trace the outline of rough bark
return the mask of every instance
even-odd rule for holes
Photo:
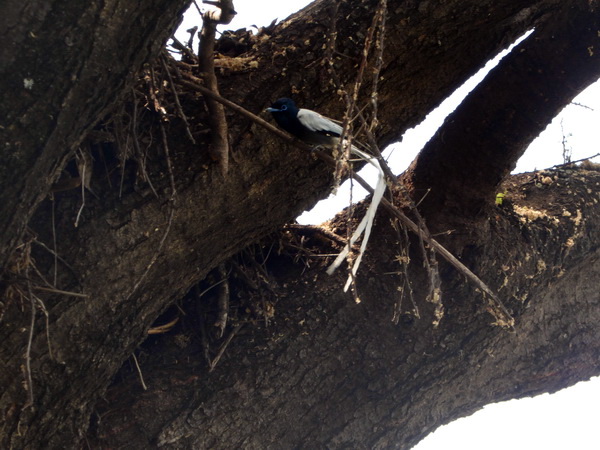
[[[144,392],[132,364],[125,365],[98,409],[91,446],[149,448],[410,448],[440,425],[473,412],[488,403],[555,391],[598,374],[600,297],[593,281],[599,274],[598,192],[600,172],[596,171],[562,170],[546,173],[552,184],[532,183],[540,175],[524,174],[508,181],[508,196],[518,207],[496,208],[480,226],[487,233],[462,251],[462,259],[497,290],[518,321],[513,333],[491,325],[493,317],[486,312],[485,301],[452,268],[442,267],[446,315],[437,329],[431,327],[432,314],[420,300],[421,320],[406,313],[398,326],[391,322],[402,278],[392,274],[397,271],[395,237],[386,221],[382,219],[375,236],[378,255],[367,260],[371,270],[361,277],[362,302],[358,305],[340,291],[344,276],[326,277],[322,258],[305,257],[311,268],[273,251],[266,265],[272,287],[286,287],[276,300],[264,293],[266,299],[275,303],[275,316],[268,327],[257,327],[250,322],[236,335],[219,367],[208,374],[199,333],[201,313],[184,319],[182,324],[168,335],[150,340],[140,348],[141,370],[150,390]],[[424,289],[418,286],[424,275],[417,270],[411,276],[416,297],[422,299]],[[305,250],[326,252],[318,238],[305,241]],[[252,295],[253,290],[239,280],[237,286],[242,298]]]
[[[490,199],[484,194],[491,194],[504,177],[513,170],[519,158],[532,140],[540,134],[550,122],[580,91],[580,86],[590,84],[598,79],[600,61],[594,49],[598,42],[597,23],[585,10],[574,14],[575,5],[565,4],[563,14],[557,13],[537,26],[535,32],[504,59],[500,67],[490,73],[478,88],[475,95],[470,95],[457,111],[450,115],[444,125],[428,143],[405,176],[405,180],[415,180],[413,196],[419,197],[428,192],[421,207],[424,214],[442,208],[452,208],[456,210],[454,214],[468,219],[477,215]],[[447,160],[454,160],[449,166]]]
[[[138,127],[151,142],[148,175],[158,195],[157,199],[147,182],[136,180],[132,162],[124,165],[125,187],[119,195],[119,172],[95,177],[92,187],[101,197],[87,200],[80,227],[72,227],[82,199],[74,192],[61,193],[54,202],[59,255],[70,265],[59,264],[58,287],[87,294],[87,298],[44,295],[54,359],[49,356],[43,316],[37,318],[30,354],[33,388],[21,384],[28,371],[22,370],[29,326],[29,303],[22,297],[6,298],[0,339],[3,430],[0,439],[2,446],[62,447],[71,445],[86,429],[92,409],[119,368],[143,340],[156,317],[220,263],[282,225],[328,192],[331,175],[323,164],[282,144],[237,115],[228,118],[233,155],[226,179],[209,162],[205,141],[191,149],[181,122],[172,114],[166,130],[177,190],[177,208],[171,210],[169,172],[157,130],[151,131],[155,116],[147,111]],[[517,335],[540,354],[538,369],[523,362],[524,389],[512,391],[506,387],[514,378],[498,378],[493,398],[523,395],[534,390],[526,375],[572,358],[582,369],[558,380],[541,377],[535,389],[548,390],[592,374],[583,356],[597,357],[597,349],[570,353],[567,339],[546,360],[540,342],[528,336],[541,324],[525,315],[534,310],[509,300],[526,325],[513,336],[492,327],[476,295],[449,269],[445,275],[447,317],[436,331],[424,320],[404,329],[388,324],[397,280],[384,278],[395,255],[384,256],[393,239],[382,215],[378,240],[372,243],[374,273],[366,282],[363,306],[357,307],[339,293],[338,283],[319,277],[313,294],[302,277],[306,298],[296,297],[290,280],[286,300],[276,303],[277,325],[264,330],[246,325],[231,343],[238,366],[229,357],[211,373],[179,364],[155,369],[165,373],[162,396],[153,390],[139,397],[141,403],[124,405],[128,415],[149,400],[153,417],[125,420],[112,404],[97,406],[103,420],[93,420],[98,435],[89,440],[111,438],[136,448],[159,443],[177,446],[311,444],[408,445],[439,424],[493,399],[475,388],[464,400],[451,390],[445,406],[431,405],[436,383],[425,383],[445,364],[443,348],[483,359],[482,347],[504,355]],[[596,25],[597,15],[585,1],[573,2],[573,8],[560,9],[557,1],[448,1],[442,5],[414,2],[390,5],[382,81],[379,85],[380,107],[378,141],[382,146],[396,139],[488,59],[526,30],[559,17],[569,23],[580,15]],[[319,2],[277,27],[269,38],[258,41],[247,55],[253,62],[246,71],[223,71],[220,80],[220,93],[258,113],[278,96],[295,94],[299,104],[341,117],[340,104],[321,60],[331,23],[327,2]],[[512,276],[504,290],[529,298],[552,295],[553,289],[535,290],[534,282],[550,283],[551,269],[538,273],[547,252],[553,253],[552,264],[575,272],[597,248],[595,205],[572,204],[572,214],[581,209],[585,225],[566,258],[560,251],[572,224],[566,219],[542,224],[539,229],[519,224],[508,212],[481,216],[488,227],[498,226],[507,246],[494,245],[482,222],[465,223],[463,229],[445,242],[496,288],[501,288],[506,271]],[[376,1],[346,2],[339,6],[336,69],[344,83],[350,83],[363,49],[357,38],[365,35]],[[44,139],[56,152],[55,130],[72,149],[109,104],[106,96],[87,109],[74,97],[68,129],[49,126]],[[12,199],[2,207],[3,230],[8,230],[1,249],[8,254],[35,204],[49,189],[15,181],[29,198],[20,210]],[[202,99],[190,92],[180,93],[181,102],[194,132],[201,136],[207,122]],[[51,203],[46,200],[31,223],[40,240],[51,246]],[[64,166],[65,152],[52,165],[26,171],[24,166],[13,166],[27,178],[41,172],[48,181]],[[95,88],[115,93],[127,80],[123,73],[98,81]],[[427,220],[440,225],[458,222],[452,211],[428,211]],[[577,324],[579,318],[567,314],[547,325],[553,334]],[[54,262],[43,251],[35,254],[35,264],[50,280]],[[562,104],[591,81],[588,76],[572,78]],[[517,261],[522,257],[522,267],[499,272],[495,261]],[[499,181],[506,167],[499,163],[481,169]],[[547,114],[538,114],[546,99],[531,102],[531,116],[547,122]],[[549,235],[551,225],[557,238],[551,247],[535,241]],[[22,278],[5,276],[4,285],[27,287]],[[282,259],[280,270],[288,270],[293,278],[303,272]],[[449,364],[446,385],[452,384],[460,364]],[[163,31],[172,20],[163,17],[152,22]],[[491,197],[494,182],[481,187],[481,197]],[[431,414],[426,420],[412,409],[412,402]],[[427,365],[421,357],[431,348],[437,356]],[[188,421],[179,401],[195,413]],[[531,254],[525,252],[527,238],[536,244]],[[586,64],[585,73],[598,75],[596,66]],[[25,407],[30,391],[34,397],[34,408]],[[416,270],[412,281],[416,287],[423,276]],[[280,330],[287,339],[279,340],[272,330]],[[110,415],[124,424],[120,427],[109,420]],[[414,174],[410,182],[417,186],[420,177]],[[536,70],[527,75],[536,84]],[[428,390],[419,393],[420,379]],[[589,299],[590,314],[597,297]],[[583,195],[572,201],[594,200]],[[365,380],[380,380],[370,388]],[[169,362],[166,352],[156,356]],[[361,98],[369,95],[367,82]]]
[[[10,253],[18,243],[35,207],[47,196],[49,189],[85,135],[132,82],[140,67],[158,52],[173,29],[188,2],[184,0],[160,0],[141,3],[129,0],[67,4],[61,1],[3,1],[0,12],[0,32],[5,43],[0,50],[0,95],[2,99],[0,110],[2,149],[0,156],[0,266],[5,267]]]

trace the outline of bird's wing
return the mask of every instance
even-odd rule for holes
[[[312,131],[317,132],[340,136],[343,130],[342,127],[329,119],[314,111],[306,109],[299,109],[297,116],[298,119],[302,125]]]

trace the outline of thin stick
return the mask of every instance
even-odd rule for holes
[[[176,193],[176,189],[173,169],[171,161],[166,131],[162,119],[160,122],[160,126],[164,151],[165,155],[171,188],[171,194],[169,199],[173,207],[175,206]]]
[[[144,381],[143,375],[140,367],[138,363],[137,357],[136,356],[134,351],[132,354],[132,355],[140,380],[142,387],[144,390],[145,391],[148,389]]]
[[[165,324],[155,327],[150,328],[147,333],[149,335],[162,334],[166,333],[172,329],[178,322],[179,321],[179,317],[175,317],[173,320]]]
[[[71,272],[75,278],[77,282],[78,284],[79,282],[77,279],[77,274],[74,269],[70,266],[71,265],[55,251],[54,251],[47,246],[42,242],[36,239],[35,238],[32,242],[38,245],[47,251],[54,256],[59,261],[63,263]]]
[[[305,151],[313,151],[313,147],[296,140],[288,134],[277,128],[268,122],[242,107],[226,99],[203,86],[201,80],[185,72],[182,75],[189,79],[182,79],[181,84],[196,90],[208,97],[210,97],[219,102],[233,111],[251,120],[287,142]]]
[[[56,237],[55,214],[55,199],[54,194],[50,194],[51,198],[51,218],[52,234],[53,240],[54,256],[53,279],[53,284],[56,285],[57,283],[58,259],[57,256],[57,241]]]
[[[233,18],[235,14],[232,0],[220,0],[217,4],[219,11],[208,10],[202,15],[203,25],[199,47],[199,66],[209,89],[219,95],[217,78],[215,72],[214,59],[215,37],[217,29],[217,24],[228,24]],[[209,147],[209,152],[213,160],[217,161],[222,174],[226,175],[228,171],[229,155],[228,126],[223,105],[209,97],[206,101],[209,113],[208,119],[211,130],[211,143]]]
[[[74,226],[77,228],[79,223],[80,217],[85,205],[85,169],[80,175],[82,179],[81,186],[82,203],[77,214],[76,219]],[[84,170],[87,163],[83,162]]]
[[[210,347],[207,335],[206,325],[204,318],[201,313],[199,316],[199,321],[201,337],[201,343],[203,354],[210,371],[211,364],[212,364],[210,356]]]
[[[319,234],[325,237],[330,240],[335,242],[341,245],[345,245],[347,243],[341,237],[321,227],[313,225],[287,224],[286,223],[285,228],[295,230],[305,234]]]
[[[227,271],[224,264],[220,264],[218,267],[218,272],[223,282],[218,295],[218,309],[217,320],[214,325],[218,330],[218,339],[223,336],[227,323],[229,307],[229,302],[230,292]]]
[[[166,63],[166,59],[163,53],[160,58],[163,69],[165,72],[169,81],[173,93],[177,111],[178,111],[180,117],[184,123],[186,131],[186,133],[192,144],[196,144],[196,141],[192,135],[187,117],[183,111],[179,98],[176,87],[170,72]]]
[[[66,291],[54,288],[48,288],[40,286],[34,286],[33,289],[46,292],[58,294],[75,297],[82,298],[86,298],[90,297],[86,294],[84,294],[68,291]]]
[[[138,116],[137,99],[135,93],[135,89],[132,89],[132,96],[133,110],[131,126],[133,131],[131,131],[134,148],[137,154],[139,159],[139,163],[144,177],[151,189],[157,199],[160,197],[155,189],[146,169],[146,154],[142,154],[141,148],[137,136],[137,114]]]
[[[231,332],[228,336],[226,340],[221,346],[217,354],[210,364],[209,372],[212,372],[223,355],[226,349],[235,335],[241,328],[244,324],[238,324]]]
[[[31,283],[27,280],[27,285],[28,289],[31,311],[31,319],[25,358],[26,362],[26,373],[28,388],[28,402],[26,406],[30,406],[33,407],[34,400],[33,389],[33,384],[31,372],[31,351],[35,324],[36,308],[31,287]]]
[[[34,298],[38,303],[41,309],[45,316],[46,329],[47,347],[48,345],[49,356],[53,361],[54,357],[51,344],[50,337],[50,331],[49,314],[47,310],[43,301],[38,297],[34,295]]]
[[[171,36],[173,43],[172,47],[183,52],[184,53],[190,58],[190,60],[197,64],[198,60],[197,56],[194,54],[192,50],[188,48],[182,43],[174,36]]]
[[[473,283],[490,297],[495,305],[504,316],[507,323],[512,326],[514,324],[514,320],[511,315],[503,304],[495,294],[482,280],[463,264],[453,255],[433,238],[423,236],[424,240],[430,245],[448,262],[464,275]],[[420,228],[400,211],[384,198],[381,203],[386,209],[396,217],[417,235],[422,235]],[[371,189],[369,185],[359,176],[355,175],[355,179],[367,190]]]
[[[558,168],[571,165],[576,163],[585,161],[600,156],[600,153],[597,153],[597,154],[590,156],[577,160],[566,163],[561,164],[552,166],[551,169]]]

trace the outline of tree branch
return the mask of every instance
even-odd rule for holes
[[[532,34],[501,61],[448,118],[424,148],[403,178],[404,184],[412,187],[413,199],[429,192],[420,207],[425,216],[433,217],[436,211],[446,210],[464,221],[479,216],[485,205],[490,203],[500,182],[508,175],[528,146],[557,114],[579,93],[597,79],[600,74],[600,54],[589,50],[590,43],[598,41],[597,31],[600,27],[600,16],[587,1],[560,4],[566,11],[557,13],[538,26]],[[559,35],[565,39],[555,39]]]
[[[215,37],[217,24],[228,24],[233,18],[236,13],[234,9],[232,0],[221,0],[215,4],[219,9],[215,11],[211,10],[204,13],[199,52],[199,66],[205,80],[208,88],[217,95],[219,94],[217,78],[215,74],[214,61],[214,53]],[[221,172],[224,176],[228,171],[229,163],[229,151],[228,128],[223,106],[209,97],[206,101],[209,113],[208,117],[212,131],[209,149],[212,158],[218,162]]]

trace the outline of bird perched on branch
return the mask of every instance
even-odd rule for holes
[[[298,108],[294,101],[288,98],[279,98],[271,107],[267,108],[279,126],[302,141],[308,144],[328,147],[333,149],[339,146],[343,129],[340,125],[316,112],[311,110]],[[385,182],[384,173],[378,160],[374,157],[352,145],[349,152],[375,167],[379,173],[371,202],[366,213],[344,249],[328,269],[327,273],[331,275],[347,256],[355,242],[364,232],[364,236],[357,256],[343,291],[348,289],[358,269],[369,238],[377,208],[385,191]]]

